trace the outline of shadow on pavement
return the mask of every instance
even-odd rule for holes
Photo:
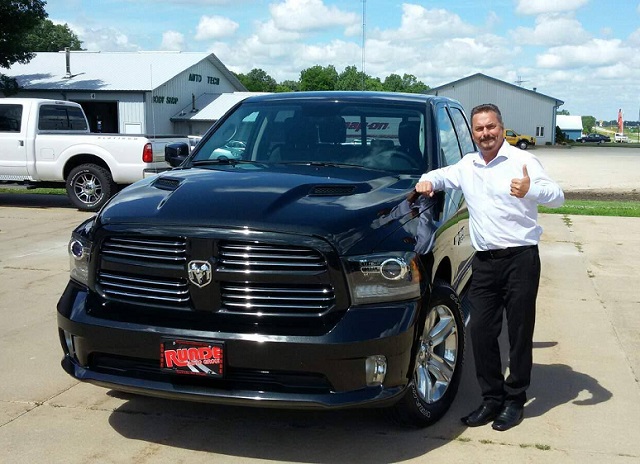
[[[439,423],[428,429],[402,428],[390,422],[380,410],[374,409],[336,411],[299,411],[272,409],[261,409],[161,400],[117,393],[120,398],[130,399],[111,414],[109,421],[115,431],[127,438],[178,448],[248,459],[257,459],[280,462],[323,463],[364,463],[373,464],[405,461],[422,455],[447,443],[449,439],[437,432]],[[451,440],[464,431],[461,425]]]
[[[534,363],[532,374],[532,383],[527,395],[531,400],[525,409],[527,417],[535,417],[543,415],[555,407],[571,402],[575,405],[582,406],[589,406],[608,401],[613,396],[611,392],[605,388],[593,377],[573,370],[571,366],[560,364],[543,365]],[[589,398],[577,399],[582,392],[586,392]]]
[[[46,194],[13,193],[12,193],[1,192],[0,195],[0,206],[30,207],[33,208],[75,208],[66,195]]]

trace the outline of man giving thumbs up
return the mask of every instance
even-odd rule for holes
[[[482,405],[460,420],[467,426],[474,427],[493,422],[492,427],[499,431],[509,430],[523,420],[526,391],[530,384],[532,364],[532,347],[540,269],[538,243],[543,229],[537,224],[537,205],[556,207],[563,205],[564,195],[559,186],[549,178],[538,159],[534,155],[511,146],[504,139],[504,126],[500,110],[494,104],[484,104],[473,108],[471,114],[472,136],[479,150],[468,154],[455,164],[424,174],[416,186],[416,192],[431,196],[437,191],[447,188],[462,190],[469,210],[470,232],[471,242],[476,251],[472,266],[472,279],[468,297],[472,305],[470,330],[477,377],[483,398]],[[498,338],[502,327],[503,309],[506,314],[509,340],[509,376],[505,379],[503,375]]]

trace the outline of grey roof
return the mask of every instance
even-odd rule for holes
[[[103,52],[71,51],[69,57],[69,76],[67,72],[66,52],[40,52],[27,64],[14,63],[4,74],[16,78],[21,88],[29,90],[75,90],[98,91],[150,91],[167,82],[181,72],[204,60],[208,60],[217,67],[224,76],[239,90],[247,90],[240,82],[222,63],[213,53],[178,52]]]
[[[437,94],[439,90],[448,88],[464,81],[482,79],[492,81],[497,84],[509,86],[523,92],[542,96],[557,102],[558,106],[564,104],[564,101],[551,96],[545,95],[536,91],[527,89],[486,75],[481,73],[477,73],[451,82],[437,87],[431,88],[424,92],[428,94]]]
[[[256,95],[263,95],[269,92],[235,92],[231,93],[205,93],[196,98],[194,102],[180,110],[181,111],[170,119],[173,121],[183,121],[187,120],[194,121],[216,121],[222,117],[232,106],[246,98]]]
[[[582,116],[562,115],[556,115],[556,125],[562,130],[578,130],[582,131],[583,127],[582,122]]]
[[[215,121],[219,119],[232,107],[237,103],[251,96],[266,94],[265,92],[232,92],[234,93],[212,94],[202,94],[191,104],[184,108],[177,114],[171,118],[174,121],[182,120],[201,121]]]

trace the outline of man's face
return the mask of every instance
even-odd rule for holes
[[[486,153],[497,152],[502,144],[504,136],[503,133],[503,129],[495,112],[482,112],[474,115],[472,119],[472,128],[473,138],[476,144],[480,149],[481,152]]]

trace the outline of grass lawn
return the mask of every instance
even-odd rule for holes
[[[578,215],[607,216],[632,217],[640,217],[640,201],[619,201],[597,200],[565,200],[564,206],[557,208],[547,208],[540,205],[539,212],[549,214]]]

